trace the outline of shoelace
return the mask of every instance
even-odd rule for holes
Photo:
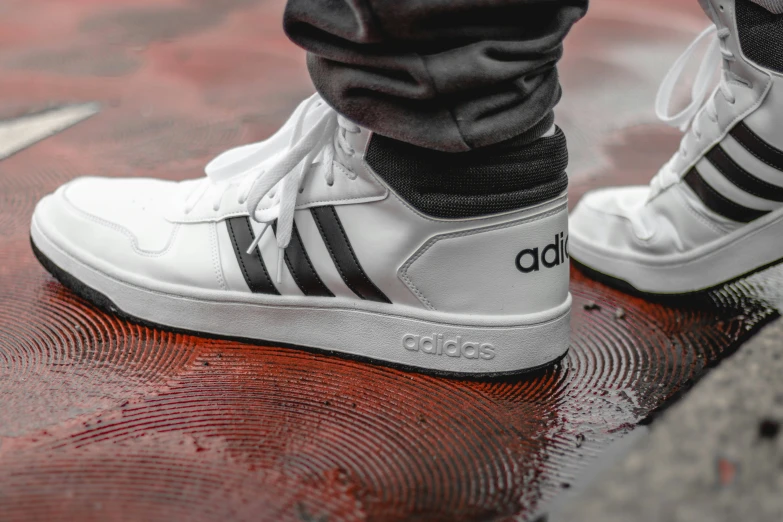
[[[698,116],[703,109],[711,121],[717,123],[718,117],[715,96],[720,92],[730,104],[734,104],[736,98],[728,81],[728,72],[726,68],[721,69],[720,80],[717,89],[711,91],[716,70],[720,68],[723,62],[736,61],[735,55],[726,47],[726,40],[731,34],[728,28],[719,29],[713,24],[701,33],[675,62],[663,80],[656,97],[656,114],[660,120],[685,132],[689,130],[700,140],[703,133],[699,127]],[[711,39],[694,81],[691,93],[691,103],[679,113],[669,114],[669,107],[675,90],[681,79],[686,66],[695,52],[704,41]],[[670,166],[678,155],[674,156],[651,181],[651,198],[667,187],[679,181],[679,176]],[[688,155],[683,137],[678,154],[684,158]]]
[[[186,203],[185,213],[189,213],[202,197],[209,193],[213,196],[213,210],[218,211],[225,192],[230,186],[238,184],[238,204],[245,205],[251,218],[264,225],[247,250],[248,255],[254,250],[269,226],[277,219],[276,234],[278,249],[277,283],[281,282],[284,253],[292,238],[295,209],[304,179],[316,163],[323,163],[326,183],[332,187],[335,178],[334,165],[340,152],[351,157],[355,152],[347,141],[346,133],[360,133],[360,128],[328,107],[306,133],[303,126],[310,112],[326,105],[317,93],[299,105],[291,117],[294,125],[287,150],[268,166],[263,164],[269,160],[268,152],[264,150],[251,151],[243,155],[237,154],[241,149],[228,150],[224,155],[237,155],[228,164],[221,160],[221,154],[206,166],[207,180],[191,194]],[[265,197],[271,198],[270,204],[263,209],[258,208]],[[349,179],[356,179],[356,174],[346,167],[345,172]]]

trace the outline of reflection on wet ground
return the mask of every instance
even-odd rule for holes
[[[100,101],[101,114],[0,162],[0,520],[453,520],[528,519],[571,484],[606,448],[667,405],[776,313],[776,269],[736,283],[697,302],[653,304],[609,289],[573,271],[574,316],[571,352],[559,365],[523,378],[486,382],[425,377],[306,352],[170,334],[124,322],[97,311],[55,282],[36,262],[29,248],[28,223],[36,199],[78,174],[155,176],[176,179],[197,176],[203,163],[220,149],[267,136],[309,88],[301,54],[285,41],[279,26],[281,2],[228,2],[219,9],[181,2],[71,2],[29,2],[4,8],[0,26],[0,117],[59,103]],[[704,21],[676,2],[624,2],[624,11],[608,0],[595,2],[595,11],[574,36],[566,61],[566,94],[575,99],[558,114],[574,144],[573,200],[589,186],[647,181],[678,143],[677,133],[650,124],[651,73],[640,74],[621,52],[600,54],[601,38],[643,57],[659,53],[664,64]],[[613,86],[611,80],[624,87],[610,119],[597,123],[591,97]],[[656,13],[677,19],[662,32]],[[633,31],[621,20],[632,19]]]

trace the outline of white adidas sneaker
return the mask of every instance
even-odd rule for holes
[[[383,363],[453,375],[509,374],[538,368],[560,358],[568,350],[570,308],[566,193],[521,210],[465,219],[438,219],[419,212],[370,169],[364,155],[373,135],[337,115],[317,95],[304,102],[277,134],[265,141],[227,151],[207,165],[207,178],[179,183],[150,179],[79,178],[41,200],[32,218],[32,245],[43,266],[83,297],[122,316],[165,328],[229,338],[316,348]]]
[[[660,118],[688,130],[678,153],[655,176],[650,186],[601,189],[586,194],[573,213],[570,222],[570,253],[575,261],[599,279],[644,294],[684,294],[705,291],[783,260],[783,73],[783,15],[774,15],[747,0],[701,0],[716,25],[709,27],[674,65],[661,86],[656,105]],[[690,56],[705,39],[711,44],[694,84],[692,103],[678,115],[667,115],[670,98]],[[720,86],[712,92],[713,77],[721,69]],[[769,26],[777,27],[775,36]]]

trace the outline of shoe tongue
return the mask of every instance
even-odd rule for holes
[[[699,0],[699,3],[706,14],[718,28],[723,27],[723,22],[718,15],[713,5],[710,0]]]

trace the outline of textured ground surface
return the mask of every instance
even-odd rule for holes
[[[99,312],[64,289],[35,262],[29,247],[28,224],[36,199],[77,175],[148,176],[181,179],[200,175],[203,164],[220,150],[268,136],[310,89],[302,54],[285,39],[280,28],[281,1],[208,0],[0,0],[0,120],[15,122],[22,115],[71,104],[98,103],[98,113],[67,130],[16,153],[0,147],[0,201],[0,520],[498,520],[531,519],[596,461],[603,451],[677,396],[775,313],[776,300],[764,275],[737,284],[698,303],[652,304],[614,292],[573,272],[574,314],[572,351],[562,363],[537,375],[507,381],[481,382],[430,378],[309,353],[169,334],[123,322]],[[695,6],[679,1],[595,0],[591,15],[575,30],[562,69],[567,94],[557,116],[571,139],[574,200],[589,186],[647,180],[677,145],[677,133],[652,124],[652,99],[658,80],[677,53],[706,22]]]

